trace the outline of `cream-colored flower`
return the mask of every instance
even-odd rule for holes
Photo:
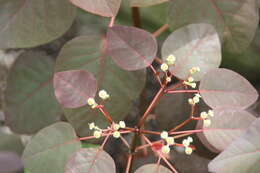
[[[164,139],[168,138],[168,132],[164,131],[160,134],[160,135],[162,139]]]
[[[105,90],[100,90],[99,93],[99,97],[104,100],[108,99],[110,96]]]
[[[93,122],[89,124],[89,129],[91,130],[95,128],[96,127],[94,122]]]
[[[161,70],[165,72],[169,69],[169,67],[166,63],[162,63],[161,66]]]
[[[119,131],[114,131],[113,134],[114,139],[115,138],[119,138],[121,135]]]
[[[169,55],[166,59],[167,64],[169,65],[173,65],[175,63],[176,59],[176,57],[175,56],[171,54],[172,55]]]
[[[167,154],[170,152],[170,148],[169,145],[164,145],[161,149],[162,153]]]
[[[185,152],[187,155],[191,155],[193,151],[191,147],[185,147]]]
[[[94,133],[94,137],[96,138],[100,138],[102,134],[102,131],[99,130],[95,130]]]
[[[188,147],[190,145],[190,141],[188,139],[184,139],[182,142],[183,146]]]
[[[120,128],[125,128],[126,126],[125,122],[124,121],[120,121],[119,124]]]
[[[205,112],[201,112],[200,115],[200,116],[202,119],[206,119],[208,116],[209,115]]]
[[[173,137],[168,137],[165,139],[168,145],[173,145],[175,142]]]
[[[211,124],[211,120],[209,119],[204,119],[203,122],[204,127],[209,127]]]

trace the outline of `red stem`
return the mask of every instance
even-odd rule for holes
[[[168,24],[164,24],[164,25],[154,32],[153,35],[154,37],[158,37],[161,33],[165,32],[169,27],[169,25]]]
[[[107,111],[105,110],[104,106],[100,105],[97,107],[104,116],[109,123],[112,124],[113,122],[112,118],[111,117]]]
[[[141,27],[140,12],[138,7],[132,7],[132,13],[133,25],[136,27],[141,28]]]

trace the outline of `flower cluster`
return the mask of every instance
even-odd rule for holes
[[[110,96],[105,90],[100,90],[98,94],[101,99],[105,100],[111,97]],[[88,97],[87,103],[90,107],[91,105],[91,109],[92,107],[93,109],[97,107],[98,105],[95,100],[94,98],[90,97],[89,99]]]
[[[196,95],[192,98],[190,98],[189,97],[188,102],[190,105],[194,105],[198,103],[199,103],[201,96],[200,94],[194,94]]]
[[[214,114],[213,110],[209,110],[208,112],[202,112],[201,111],[200,116],[203,120],[203,123],[205,127],[207,127],[211,125],[211,120],[208,118],[209,116],[212,117],[214,116]]]
[[[191,147],[190,148],[190,143],[194,142],[193,141],[192,137],[189,136],[188,138],[183,140],[182,143],[185,148],[185,152],[187,155],[191,155],[191,154],[193,151]]]
[[[171,54],[172,55],[169,55],[166,59],[166,63],[162,63],[161,66],[161,70],[165,72],[168,70],[170,65],[174,65],[176,60],[176,57],[175,56]]]
[[[162,153],[167,154],[170,152],[170,145],[173,145],[175,142],[173,137],[169,137],[168,134],[168,132],[164,131],[160,134],[160,135],[162,139],[164,139],[166,143],[166,145],[164,145],[161,149]]]
[[[182,83],[186,85],[187,85],[193,88],[196,88],[196,83],[194,81],[194,77],[193,79],[192,75],[200,71],[200,68],[198,67],[193,67],[189,70],[190,74],[190,75],[187,80]]]
[[[112,125],[113,133],[113,137],[115,138],[119,138],[121,135],[119,131],[117,131],[121,128],[125,128],[126,126],[125,122],[124,121],[120,121],[117,125],[117,123],[115,123]]]
[[[100,138],[102,135],[102,129],[101,129],[97,126],[96,126],[94,122],[93,122],[89,124],[89,128],[90,130],[94,130],[93,135],[95,138]]]

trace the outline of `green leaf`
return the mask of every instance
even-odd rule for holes
[[[25,48],[32,47],[47,43],[59,37],[67,31],[71,25],[75,17],[75,8],[66,0],[5,0],[1,0],[0,5],[0,36],[1,40],[0,44],[0,48]]]
[[[209,23],[215,26],[217,31],[224,42],[225,48],[231,51],[236,52],[240,52],[247,48],[253,39],[258,23],[259,16],[258,15],[258,10],[256,7],[256,0],[238,0],[234,1],[226,0],[175,0],[170,3],[169,17],[168,21],[171,26],[174,30],[185,25],[193,23]]]
[[[169,1],[170,0],[129,0],[129,3],[131,7],[145,7],[153,5],[155,5]]]
[[[65,169],[67,173],[87,173],[85,172],[92,173],[106,173],[104,172],[115,173],[116,169],[114,161],[110,155],[103,150],[99,150],[98,148],[89,148],[87,149],[82,149],[76,152],[70,159],[66,165]]]
[[[21,155],[23,151],[24,148],[20,138],[19,136],[12,134],[6,134],[0,133],[0,151],[10,151],[15,152],[19,155]]]
[[[43,129],[36,134],[28,144],[25,149],[22,158],[24,164],[26,169],[33,173],[64,173],[66,163],[72,154],[81,148],[81,144],[78,140],[73,128],[72,128],[70,124],[62,122],[54,124]]]
[[[52,83],[54,63],[52,59],[43,53],[31,52],[25,52],[17,59],[10,70],[9,75],[7,81],[7,88],[5,92],[5,105],[6,103],[5,111],[7,124],[11,127],[12,130],[18,133],[27,133],[31,134],[36,132],[40,129],[59,120],[59,116],[62,112],[62,111],[54,95],[54,91]]]
[[[224,151],[210,162],[208,166],[209,167],[209,171],[214,172],[229,173],[233,172],[240,173],[259,173],[260,171],[260,166],[259,162],[260,158],[260,136],[259,138],[260,130],[260,118],[258,118],[258,119],[254,121],[245,134],[240,137],[235,141],[228,146]]]
[[[58,57],[56,64],[56,72],[71,70],[86,70],[93,73],[98,82],[98,89],[104,89],[111,95],[111,99],[104,103],[105,107],[112,117],[114,121],[118,121],[124,118],[124,117],[128,112],[134,99],[138,97],[144,86],[145,82],[145,71],[139,71],[131,72],[120,69],[106,53],[106,39],[99,35],[89,35],[75,38],[66,44],[62,49]],[[69,122],[73,124],[79,134],[83,136],[86,135],[90,135],[87,123],[94,122],[100,127],[106,127],[107,123],[103,115],[96,110],[91,109],[89,106],[85,106],[75,109],[65,109],[65,114]]]
[[[199,67],[201,71],[193,75],[194,79],[198,82],[202,77],[202,76],[212,69],[219,67],[221,60],[221,47],[219,39],[217,34],[213,26],[208,24],[192,24],[185,27],[183,27],[173,32],[165,41],[162,47],[162,57],[165,61],[169,55],[173,55],[176,57],[176,61],[174,65],[170,67],[170,72],[174,75],[181,79],[186,80],[190,75],[190,69],[194,67]]]
[[[122,0],[70,0],[74,5],[84,10],[92,13],[95,14],[106,17],[111,17],[116,16],[117,13],[120,7],[121,1]]]
[[[172,171],[165,167],[161,165],[153,164],[147,164],[139,168],[134,172],[136,173],[171,173]]]
[[[254,87],[241,75],[228,69],[221,68],[219,69],[212,70],[203,76],[200,84],[199,89],[201,95],[206,104],[212,108],[217,109],[229,108],[231,109],[236,108],[240,109],[244,109],[250,106],[256,101],[258,97],[258,93]]]
[[[242,110],[238,110],[224,109],[219,110],[215,109],[214,112],[214,117],[209,117],[211,121],[211,125],[207,128],[203,128],[206,130],[203,133],[209,143],[214,146],[217,150],[222,151],[232,142],[242,135],[248,128],[250,125],[256,118],[252,115],[246,111]]]

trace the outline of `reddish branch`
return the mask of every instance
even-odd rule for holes
[[[133,25],[136,27],[141,28],[141,27],[140,12],[138,7],[133,7],[131,8],[132,12]]]
[[[168,24],[164,24],[164,25],[153,33],[153,34],[154,37],[158,37],[161,33],[165,32],[169,27],[169,25]]]

